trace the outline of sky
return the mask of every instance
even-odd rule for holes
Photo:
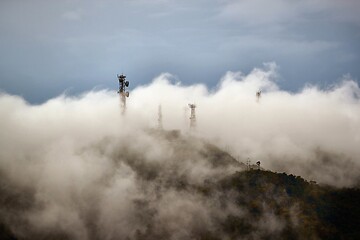
[[[278,69],[277,84],[281,89],[292,92],[298,92],[307,85],[315,85],[321,88],[327,88],[348,76],[359,84],[360,72],[360,0],[300,0],[242,0],[106,0],[102,1],[68,0],[61,1],[49,0],[15,1],[1,0],[0,8],[0,91],[23,97],[26,101],[35,104],[44,102],[63,93],[74,95],[94,89],[118,89],[116,74],[123,73],[128,76],[131,88],[148,84],[163,73],[170,73],[175,80],[187,85],[199,83],[204,84],[210,89],[216,88],[228,71],[242,72],[248,75],[254,68],[262,67],[264,63],[275,63]]]

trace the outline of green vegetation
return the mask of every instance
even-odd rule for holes
[[[356,203],[360,202],[360,189],[337,189],[329,187],[323,187],[313,183],[310,183],[298,176],[288,175],[285,173],[276,173],[268,171],[253,170],[251,171],[239,172],[223,179],[218,183],[218,189],[222,192],[226,192],[234,190],[238,193],[237,204],[240,207],[248,210],[246,219],[250,219],[247,223],[233,217],[229,219],[224,230],[231,233],[244,236],[251,232],[249,223],[259,222],[266,212],[271,212],[273,217],[284,224],[283,229],[277,235],[282,239],[360,239],[360,231],[358,227],[360,224],[360,206]],[[261,236],[265,238],[272,236]],[[239,232],[239,228],[244,230]]]

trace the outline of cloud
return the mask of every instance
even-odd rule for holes
[[[27,151],[43,155],[44,145],[48,146],[45,154],[52,154],[52,149],[56,150],[58,143],[60,148],[71,149],[79,144],[84,146],[105,136],[116,136],[120,128],[127,134],[133,131],[138,134],[139,129],[156,126],[158,105],[162,105],[164,127],[168,129],[179,129],[186,132],[188,128],[188,103],[197,103],[198,134],[207,139],[218,139],[216,143],[228,148],[234,156],[250,157],[254,159],[261,159],[264,167],[274,169],[280,166],[277,161],[290,162],[294,167],[287,166],[285,170],[301,173],[305,177],[322,179],[314,173],[297,170],[297,165],[304,165],[308,162],[321,160],[319,152],[336,156],[333,160],[341,158],[352,163],[348,166],[356,166],[360,163],[358,158],[359,152],[357,146],[360,140],[359,98],[360,92],[358,84],[346,76],[344,81],[325,90],[309,85],[299,92],[291,93],[281,90],[277,84],[277,64],[270,63],[261,68],[256,68],[246,75],[240,72],[229,72],[224,75],[216,89],[211,91],[201,84],[185,86],[178,82],[173,84],[171,74],[163,74],[156,78],[151,84],[138,87],[131,92],[128,104],[128,112],[125,119],[120,118],[118,99],[114,93],[106,91],[93,92],[77,97],[60,96],[41,105],[30,106],[19,97],[2,94],[1,99],[1,110],[3,131],[2,148],[7,150],[2,153],[2,159],[7,163],[16,165],[18,161],[9,161],[19,155],[19,161],[25,161],[21,156],[28,155]],[[349,185],[353,184],[352,173],[344,183],[324,176],[324,183],[339,185]],[[255,94],[260,88],[263,93],[260,103],[256,103]],[[123,129],[120,125],[126,123],[127,127]],[[354,167],[354,175],[359,171]],[[88,131],[94,128],[98,131]]]
[[[298,174],[308,179],[335,186],[353,186],[359,184],[360,162],[359,156],[360,128],[360,89],[357,83],[347,77],[344,81],[325,90],[312,86],[306,86],[301,92],[291,93],[281,90],[277,84],[277,64],[268,62],[263,67],[253,69],[250,73],[226,72],[216,89],[210,90],[202,84],[185,86],[180,83],[171,83],[172,74],[162,74],[149,84],[135,88],[128,99],[126,116],[121,115],[118,95],[113,91],[105,90],[88,92],[74,97],[63,95],[52,99],[41,105],[30,105],[20,97],[2,93],[0,97],[1,130],[0,143],[0,174],[3,184],[0,189],[15,197],[16,201],[1,209],[9,226],[17,226],[13,230],[18,236],[51,237],[50,233],[63,238],[88,239],[140,238],[149,235],[153,237],[162,236],[171,239],[188,239],[205,229],[215,230],[216,222],[223,221],[230,214],[246,219],[246,210],[235,206],[236,194],[228,191],[225,202],[216,194],[206,197],[199,192],[204,182],[219,179],[241,169],[238,165],[230,164],[222,158],[212,158],[210,153],[217,146],[227,150],[240,161],[245,162],[248,156],[253,163],[259,160],[264,168]],[[276,234],[284,230],[284,221],[278,218],[269,210],[260,218],[260,223],[251,227],[258,229],[252,233],[265,235],[270,232]],[[191,101],[197,104],[197,130],[189,135],[189,112],[183,111]],[[179,129],[182,135],[175,131],[162,135],[151,129],[156,127],[158,104],[162,105],[164,129]],[[258,102],[254,93],[262,89],[262,97]]]
[[[360,133],[358,129],[359,121],[359,88],[356,82],[348,78],[326,90],[322,90],[314,86],[309,85],[299,92],[291,93],[281,90],[276,83],[277,75],[275,64],[271,64],[263,69],[254,69],[248,76],[238,72],[228,72],[222,79],[218,88],[215,92],[209,91],[204,85],[182,86],[177,86],[167,83],[165,75],[156,80],[153,84],[135,90],[132,94],[133,98],[129,106],[129,112],[133,111],[141,114],[140,119],[154,119],[153,123],[156,124],[155,117],[157,110],[157,104],[162,104],[165,128],[186,129],[186,120],[183,110],[187,103],[194,102],[198,105],[197,109],[199,134],[209,139],[217,139],[217,143],[232,150],[234,156],[250,157],[254,159],[261,159],[265,167],[276,170],[287,170],[318,181],[339,186],[355,184],[359,172],[358,145]],[[317,170],[308,171],[314,162],[321,163],[323,154],[319,154],[319,150],[332,158],[324,169],[330,168],[336,161],[340,161],[344,166],[344,171],[338,169],[329,175],[327,171]],[[262,89],[263,93],[260,103],[256,102],[255,93],[258,89]],[[335,180],[345,177],[344,181]],[[278,162],[283,162],[281,169]],[[318,176],[315,171],[322,171]]]

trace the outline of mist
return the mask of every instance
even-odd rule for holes
[[[121,116],[120,101],[115,90],[90,91],[78,96],[61,95],[40,105],[29,105],[23,98],[5,93],[0,94],[1,133],[0,138],[0,177],[2,182],[1,191],[13,199],[6,208],[0,208],[6,223],[14,227],[12,231],[22,238],[92,239],[144,239],[146,233],[154,238],[179,239],[191,239],[193,233],[212,228],[230,212],[238,216],[246,216],[246,210],[235,207],[230,192],[228,202],[222,205],[218,195],[207,198],[198,193],[199,186],[207,181],[217,179],[243,169],[243,165],[226,162],[211,164],[207,152],[216,147],[229,153],[225,159],[234,158],[240,163],[250,159],[252,163],[259,161],[264,169],[292,173],[323,184],[339,187],[359,186],[360,180],[360,90],[358,84],[348,76],[326,89],[320,89],[316,86],[306,86],[299,92],[292,93],[279,89],[276,63],[267,63],[261,68],[256,68],[246,75],[240,72],[227,72],[214,90],[200,84],[185,86],[169,73],[162,74],[148,84],[131,90],[125,115]],[[283,228],[284,223],[267,212],[259,226],[259,231],[276,232]],[[188,103],[196,103],[197,126],[195,130],[189,130],[189,114]],[[164,130],[174,130],[164,134],[157,133],[157,113],[159,104],[162,108]],[[263,92],[258,102],[255,94],[259,89]]]
[[[227,72],[224,77],[220,80],[217,88],[210,90],[203,85],[183,86],[169,74],[163,74],[154,80],[152,84],[133,90],[129,112],[129,116],[143,120],[151,126],[156,126],[156,115],[158,103],[162,105],[164,120],[164,126],[169,129],[181,129],[187,132],[189,124],[189,113],[187,103],[197,103],[197,135],[203,137],[227,150],[235,157],[244,163],[248,157],[253,163],[260,160],[263,167],[268,169],[293,173],[323,183],[338,186],[351,186],[359,183],[360,170],[359,166],[360,116],[360,107],[359,103],[360,91],[358,84],[349,76],[345,76],[335,85],[328,86],[324,90],[312,85],[306,85],[300,92],[292,93],[280,89],[277,84],[279,80],[277,72],[278,66],[274,63],[266,63],[262,69],[255,68],[247,75],[240,72]],[[262,90],[261,100],[257,101],[255,94],[258,90]],[[134,116],[141,113],[140,117]]]

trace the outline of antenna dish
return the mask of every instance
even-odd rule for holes
[[[125,84],[126,87],[130,86],[129,85],[129,81],[126,81]]]

